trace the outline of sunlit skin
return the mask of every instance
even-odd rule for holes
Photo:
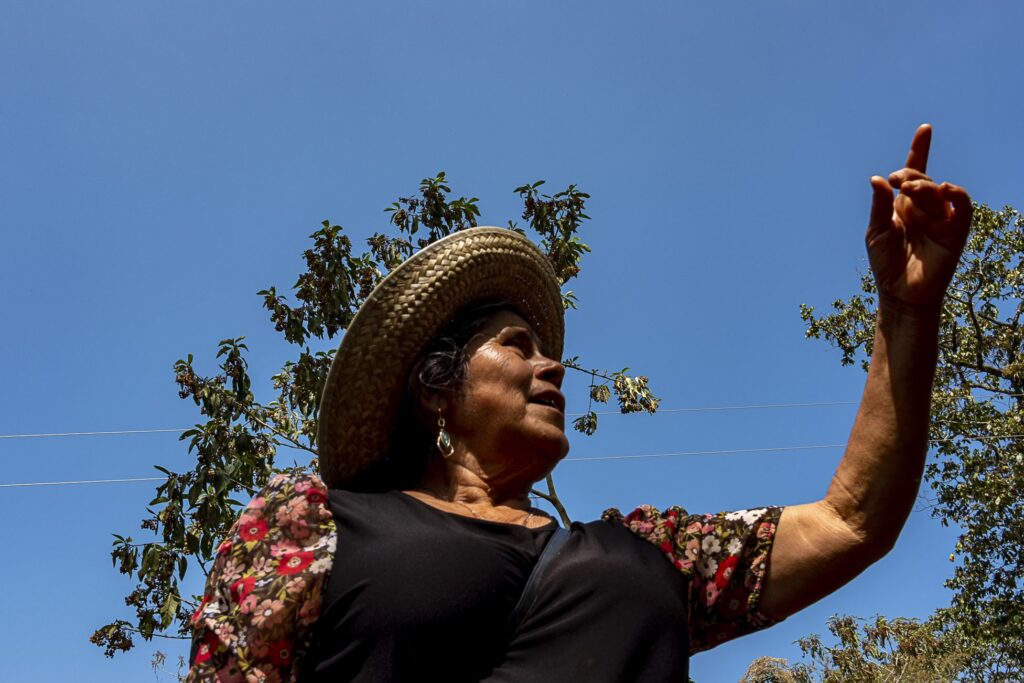
[[[973,205],[965,190],[949,183],[937,184],[926,173],[932,129],[926,124],[916,131],[905,167],[885,177],[871,177],[873,198],[865,244],[880,293],[874,351],[862,401],[843,457],[824,497],[816,502],[788,506],[781,515],[758,608],[769,617],[784,618],[834,591],[887,553],[897,539],[917,493],[926,457],[931,387],[936,364],[938,329],[942,300],[968,236]],[[530,325],[513,313],[498,313],[471,343],[468,382],[461,393],[424,395],[423,410],[445,415],[456,452],[448,459],[435,458],[420,486],[408,493],[443,510],[501,521],[534,525],[547,521],[528,516],[530,485],[547,474],[569,449],[564,430],[564,411],[536,402],[535,397],[557,395],[565,369],[542,353]]]
[[[770,556],[760,607],[768,615],[781,618],[795,612],[837,589],[888,552],[896,541],[917,495],[926,457],[932,380],[935,372],[940,311],[944,295],[966,242],[973,212],[968,192],[950,183],[937,184],[925,174],[933,130],[925,124],[915,134],[905,167],[885,177],[874,176],[869,180],[874,194],[865,243],[880,295],[872,359],[862,400],[845,452],[823,500],[784,509]]]
[[[450,458],[433,457],[421,483],[408,493],[439,508],[486,519],[516,523],[545,524],[549,519],[537,510],[532,516],[529,491],[534,483],[548,474],[567,453],[570,445],[565,434],[564,398],[559,390],[566,371],[559,361],[545,355],[535,331],[522,317],[509,311],[498,311],[466,346],[469,357],[465,382],[458,393],[425,392],[421,397],[424,419],[436,424],[438,412],[444,417],[454,450]]]

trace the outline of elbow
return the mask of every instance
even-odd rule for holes
[[[865,563],[865,568],[877,562],[887,555],[895,546],[898,535],[889,533],[876,536],[870,535],[861,542],[860,553]]]
[[[895,546],[900,534],[900,528],[887,525],[883,528],[850,529],[857,540],[853,551],[862,570],[884,558]]]
[[[837,528],[842,529],[841,536],[846,539],[844,554],[852,567],[856,567],[858,573],[886,556],[895,546],[902,529],[902,524],[895,523],[892,517],[875,515],[873,519],[863,515],[843,515],[833,506],[826,502],[825,507],[831,514]]]

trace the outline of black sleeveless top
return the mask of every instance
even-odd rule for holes
[[[402,493],[366,494],[331,490],[328,502],[337,527],[337,549],[310,651],[306,655],[303,681],[413,681],[564,682],[687,681],[688,667],[687,600],[688,579],[654,546],[620,525],[599,521],[572,525],[569,538],[545,574],[532,609],[514,633],[506,623],[555,524],[535,529],[466,517],[441,511]]]

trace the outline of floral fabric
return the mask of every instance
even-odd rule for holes
[[[639,537],[657,546],[683,575],[689,577],[689,633],[691,654],[712,648],[723,642],[776,623],[758,611],[757,606],[767,568],[768,557],[782,510],[779,506],[716,514],[690,515],[680,507],[671,507],[663,512],[645,504],[624,516],[618,509],[610,509],[601,516],[604,521],[622,524]]]
[[[276,475],[259,495],[250,502],[219,548],[201,604],[193,617],[193,660],[187,680],[232,683],[290,683],[299,679],[303,655],[320,612],[322,596],[336,551],[337,529],[327,503],[327,489],[315,475],[302,475]],[[691,654],[772,623],[756,609],[781,508],[766,508],[711,515],[689,515],[678,506],[662,511],[643,505],[626,516],[613,508],[602,515],[604,521],[625,526],[639,537],[658,546],[689,581],[689,617]]]
[[[232,683],[287,683],[297,679],[299,660],[320,610],[322,593],[336,548],[336,527],[327,505],[327,489],[317,477],[306,475],[296,477],[277,475],[249,504],[221,545],[209,576],[205,594],[193,620],[194,659],[187,680]]]

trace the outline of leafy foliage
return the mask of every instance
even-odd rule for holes
[[[944,631],[941,625],[933,621],[922,622],[899,618],[890,621],[879,615],[871,623],[848,616],[836,616],[829,620],[828,627],[836,643],[827,647],[818,635],[812,635],[797,641],[805,658],[811,662],[792,665],[785,659],[766,657],[755,659],[739,683],[876,683],[880,682],[943,683],[954,680],[963,673],[972,654],[954,637]]]
[[[583,243],[576,234],[583,221],[590,218],[584,212],[585,202],[590,196],[571,184],[567,189],[552,196],[540,193],[539,189],[545,181],[539,181],[529,185],[521,186],[515,190],[524,201],[524,210],[522,216],[541,237],[541,245],[548,255],[562,286],[579,274],[581,257],[590,251],[590,247]],[[563,307],[575,309],[577,300],[572,291],[563,293]],[[510,228],[517,229],[514,223],[509,223]]]
[[[263,404],[253,394],[244,338],[226,338],[217,345],[217,373],[205,377],[196,368],[191,354],[173,365],[180,398],[194,401],[204,421],[180,435],[196,459],[193,469],[177,473],[157,466],[167,479],[159,485],[141,523],[146,541],[115,534],[111,555],[115,567],[137,583],[124,602],[135,610],[134,620],[118,619],[97,629],[90,639],[110,656],[134,647],[134,637],[187,637],[189,617],[199,605],[199,597],[182,595],[181,583],[191,568],[205,572],[215,555],[217,543],[234,521],[243,503],[236,496],[245,497],[262,488],[276,470],[275,461],[281,447],[297,452],[302,467],[316,469],[316,421],[321,393],[335,352],[311,348],[314,339],[331,349],[377,282],[417,249],[459,230],[475,226],[480,213],[475,197],[450,198],[451,189],[443,172],[421,181],[418,195],[400,198],[386,209],[394,234],[376,233],[367,240],[368,251],[357,255],[343,228],[326,220],[310,237],[313,245],[303,253],[305,269],[293,286],[294,304],[273,287],[258,292],[276,330],[295,348],[295,355],[271,378],[276,395]],[[523,217],[541,237],[541,243],[563,285],[579,274],[582,256],[591,249],[576,235],[584,220],[587,195],[573,185],[551,196],[540,193],[541,181],[515,189],[524,202]],[[589,396],[605,403],[615,391],[623,412],[656,411],[658,401],[649,390],[647,377],[582,369],[576,356],[564,364],[606,381]],[[547,491],[533,492],[551,503],[567,523],[568,516],[548,476]],[[563,293],[565,308],[575,307],[575,295]],[[590,435],[596,430],[596,416],[593,425],[579,430]]]
[[[951,560],[956,563],[953,577],[945,583],[953,592],[952,604],[935,616],[947,632],[978,646],[967,675],[970,680],[1020,680],[1024,673],[1024,534],[1024,332],[1020,321],[1024,308],[1024,216],[1010,206],[998,211],[977,205],[969,241],[944,303],[939,342],[940,361],[932,393],[931,457],[925,472],[934,495],[928,500],[934,517],[961,530]],[[844,366],[860,360],[865,369],[871,352],[877,292],[869,275],[863,277],[859,294],[834,303],[830,314],[818,317],[811,306],[800,307],[809,338],[822,338],[840,349]]]
[[[588,370],[579,366],[577,356],[562,361],[565,367],[588,373],[591,377],[587,412],[574,421],[574,429],[588,435],[595,433],[597,429],[597,414],[593,409],[593,402],[606,403],[610,400],[613,389],[618,400],[621,413],[647,412],[653,415],[661,401],[653,395],[648,386],[649,379],[645,376],[630,377],[626,374],[630,368],[615,372],[607,373],[596,370]],[[604,381],[598,383],[598,378]]]

